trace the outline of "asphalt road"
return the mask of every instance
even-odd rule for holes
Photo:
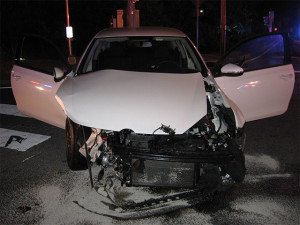
[[[235,186],[220,198],[188,208],[158,216],[148,217],[148,218],[123,221],[95,214],[79,207],[74,202],[75,198],[89,199],[90,188],[87,171],[73,172],[67,168],[64,146],[64,131],[31,118],[0,114],[1,118],[1,128],[38,134],[51,137],[51,138],[23,152],[1,147],[0,156],[1,181],[0,186],[0,224],[96,224],[300,224],[300,214],[299,177],[300,171],[299,144],[299,110],[300,92],[299,79],[300,73],[297,73],[294,93],[287,112],[281,116],[250,122],[246,126],[247,140],[245,150],[246,157],[247,175],[244,182]],[[11,94],[11,89],[1,89],[1,104],[14,104],[14,100]],[[95,198],[90,201],[90,205],[97,205],[101,208],[101,203]]]

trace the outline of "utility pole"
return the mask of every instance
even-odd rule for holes
[[[220,28],[220,53],[223,54],[226,52],[226,0],[221,0],[221,11]]]
[[[68,62],[72,65],[76,64],[76,59],[72,54],[72,50],[71,41],[73,37],[73,30],[71,26],[70,27],[69,14],[69,7],[68,0],[66,0],[66,13],[67,21],[66,34],[68,42],[69,52]]]
[[[69,9],[68,0],[66,0],[66,9],[67,23],[67,30],[68,28],[69,26],[70,28],[69,15]],[[72,56],[72,53],[71,40],[70,36],[67,35],[69,50],[69,56]]]

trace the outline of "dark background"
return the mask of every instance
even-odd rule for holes
[[[66,23],[66,11],[65,0],[56,0],[52,1],[42,0],[35,1],[29,0],[9,1],[11,0],[0,0],[1,16],[1,40],[0,56],[2,60],[6,60],[13,59],[16,46],[17,35],[22,32],[39,34],[50,39],[60,47],[67,55],[67,43],[65,31]],[[272,1],[240,1],[227,0],[227,46],[229,47],[235,44],[244,37],[254,34],[266,32],[267,28],[263,23],[263,16],[267,16],[269,11],[275,10],[275,26],[280,31],[285,31],[290,32],[291,36],[299,39],[300,33],[300,8],[298,0]],[[74,38],[72,42],[73,52],[74,56],[79,56],[83,53],[84,49],[90,40],[99,30],[109,27],[109,21],[112,16],[116,14],[116,9],[126,9],[127,0],[94,0],[90,1],[76,0],[69,0],[70,23],[74,31]],[[179,29],[186,33],[196,43],[196,0],[166,0],[162,1],[150,0],[141,0],[136,3],[136,8],[140,10],[140,22],[141,26],[161,26],[174,27]],[[199,18],[199,49],[201,53],[205,53],[218,52],[220,44],[219,23],[220,25],[220,0],[204,0],[199,8],[204,9],[204,13]]]

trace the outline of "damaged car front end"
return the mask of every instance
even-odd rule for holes
[[[74,77],[67,77],[57,92],[56,98],[63,108],[68,117],[66,127],[67,136],[66,143],[68,162],[71,169],[80,169],[86,167],[86,161],[81,155],[88,156],[88,164],[92,162],[100,166],[99,181],[103,176],[107,167],[112,167],[121,183],[130,186],[189,187],[195,187],[205,184],[218,184],[235,181],[240,183],[245,177],[245,162],[243,152],[243,120],[240,112],[235,106],[235,113],[231,108],[230,100],[226,98],[218,87],[191,41],[181,32],[171,29],[160,31],[161,36],[153,36],[153,31],[149,30],[124,34],[120,31],[102,31],[96,36],[87,49]]]
[[[188,130],[182,134],[176,134],[174,129],[168,126],[162,124],[153,134],[139,134],[129,129],[125,129],[118,132],[114,131],[84,128],[91,134],[86,144],[82,146],[79,151],[85,155],[87,147],[90,161],[100,166],[98,178],[100,181],[108,167],[112,167],[115,171],[115,175],[121,182],[127,186],[172,187],[189,188],[193,188],[205,185],[220,185],[223,183],[239,182],[243,181],[245,174],[245,161],[243,151],[243,141],[242,129],[235,128],[235,118],[232,110],[221,105],[213,105],[216,101],[211,102],[208,97],[207,103],[208,113]],[[161,131],[166,134],[155,134],[156,131]]]

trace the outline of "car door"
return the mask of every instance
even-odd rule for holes
[[[11,72],[11,83],[13,92],[19,111],[26,115],[37,119],[58,127],[64,128],[65,124],[65,114],[60,106],[55,99],[55,95],[57,90],[63,81],[58,82],[54,82],[53,71],[54,67],[62,68],[65,71],[70,70],[71,68],[59,51],[51,42],[41,37],[33,35],[21,35],[18,41],[18,46],[15,64]]]
[[[242,112],[246,121],[251,121],[281,114],[286,111],[294,88],[295,75],[293,67],[289,60],[289,49],[287,43],[288,39],[285,35],[278,33],[274,33],[249,39],[230,50],[217,64],[213,70],[217,84],[224,92],[239,108]],[[243,68],[244,73],[240,74],[222,74],[219,69],[228,63],[236,64]]]

